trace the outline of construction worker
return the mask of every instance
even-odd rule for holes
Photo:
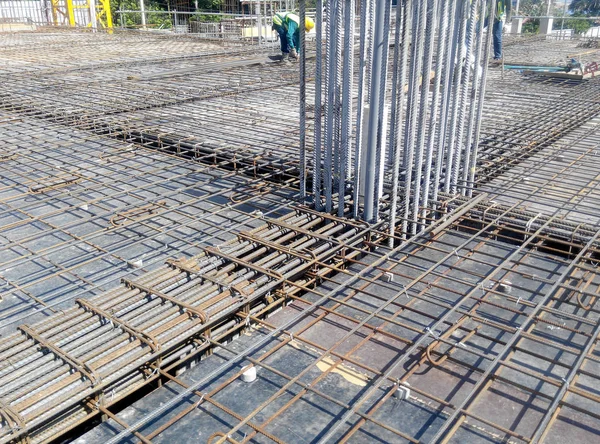
[[[299,27],[300,19],[296,14],[285,12],[275,13],[273,17],[273,24],[272,29],[276,31],[279,35],[282,54],[282,60],[291,59],[296,59],[300,50],[300,31]],[[305,23],[306,33],[315,27],[314,21],[310,18],[306,16]]]
[[[495,18],[492,29],[493,36],[494,54],[494,60],[499,61],[502,57],[502,43],[503,27],[507,17],[510,13],[511,7],[511,0],[497,0],[497,7],[496,11]]]

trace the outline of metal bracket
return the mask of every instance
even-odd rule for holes
[[[1,155],[0,153],[0,162],[4,162],[12,160],[14,160],[19,157],[17,153],[13,153],[7,154],[2,153]]]
[[[101,382],[101,379],[92,367],[74,357],[73,357],[50,341],[44,338],[30,327],[26,325],[23,325],[18,327],[23,333],[48,350],[84,376],[95,386]]]
[[[293,232],[304,235],[331,243],[336,242],[330,237],[316,233],[317,232],[307,230],[299,227],[282,221],[277,219],[270,219],[266,221],[266,222],[269,227],[274,226],[281,227],[279,228],[284,228]]]
[[[435,347],[439,342],[443,342],[449,337],[457,330],[460,325],[462,325],[462,322],[458,322],[443,335],[445,337],[438,337],[426,347],[425,352],[427,358],[430,363],[435,366],[439,366],[453,353],[457,346],[466,347],[465,343],[474,335],[477,333],[481,326],[479,325],[467,333],[461,340],[450,346],[450,347],[439,359],[435,360],[431,355],[431,353]]]
[[[266,240],[247,232],[242,231],[237,235],[241,239],[256,243],[280,252],[287,254],[291,256],[297,257],[308,262],[312,262],[313,258],[307,255],[298,252],[288,247],[271,242]]]
[[[156,289],[139,284],[126,279],[122,279],[121,282],[126,286],[130,288],[139,290],[146,293],[150,295],[154,295],[169,302],[178,307],[183,311],[195,316],[199,318],[203,324],[207,322],[208,316],[204,311],[196,307],[190,305],[184,302],[178,300]]]
[[[91,302],[81,299],[76,299],[76,303],[81,306],[84,310],[89,311],[115,325],[114,326],[123,330],[130,334],[133,337],[139,340],[147,345],[155,352],[159,351],[161,344],[151,334],[141,331],[130,325],[127,322],[112,315],[100,308],[95,306]]]
[[[63,188],[81,181],[82,177],[71,175],[72,176],[50,178],[49,182],[43,183],[39,183],[36,185],[31,185],[28,190],[30,194],[37,194],[58,189]]]
[[[135,208],[125,211],[117,213],[111,217],[110,222],[113,227],[124,226],[128,221],[131,222],[139,221],[143,219],[154,215],[157,209],[164,208],[167,202],[163,201],[159,201],[161,202],[151,203]]]
[[[17,411],[8,403],[1,398],[0,399],[0,415],[6,418],[8,422],[13,421],[17,429],[21,429],[25,427],[26,423],[24,417]],[[29,438],[27,437],[25,442],[30,442]]]
[[[192,268],[185,265],[179,261],[171,259],[167,259],[166,262],[168,265],[179,270],[198,277],[205,281],[212,283],[218,286],[221,292],[231,290],[231,286],[216,278],[202,274]]]
[[[221,258],[237,264],[242,267],[247,268],[265,275],[271,277],[275,279],[284,281],[285,277],[281,274],[273,270],[268,270],[262,267],[224,253],[213,247],[204,247],[203,249],[207,254],[219,257]]]

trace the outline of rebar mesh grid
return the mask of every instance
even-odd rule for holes
[[[218,160],[231,159],[233,167],[253,165],[257,168],[267,167],[284,173],[298,158],[297,126],[298,111],[293,105],[298,99],[297,89],[298,77],[294,67],[263,66],[269,60],[264,52],[259,56],[252,54],[240,58],[238,52],[217,56],[201,56],[195,59],[155,61],[147,60],[134,66],[105,67],[94,71],[91,77],[79,71],[65,74],[55,70],[35,76],[7,76],[7,86],[0,94],[3,108],[21,114],[66,124],[162,150],[199,158],[212,153]]]
[[[508,35],[503,38],[504,59],[507,64],[526,64],[548,66],[565,66],[568,61],[572,58],[578,60],[582,59],[591,62],[600,60],[600,50],[587,48],[585,46],[586,39],[572,39],[558,40],[548,39],[544,36],[536,35]]]
[[[87,438],[121,443],[133,429],[147,440],[199,436],[210,442],[296,442],[300,441],[371,442],[484,442],[530,442],[546,436],[546,442],[593,442],[599,434],[598,395],[598,295],[600,280],[597,271],[598,233],[576,251],[558,256],[547,251],[545,244],[554,241],[541,233],[549,221],[529,231],[493,220],[486,223],[472,218],[467,204],[450,223],[392,250],[370,243],[371,252],[362,247],[344,249],[345,268],[324,268],[309,285],[291,286],[285,295],[295,302],[267,320],[251,315],[259,330],[233,346],[222,346],[217,358],[209,357],[181,381],[171,376],[169,385],[124,412],[131,427],[125,432],[114,422],[90,433]],[[241,374],[253,365],[258,371],[258,381],[249,384],[240,381]],[[523,237],[516,245],[513,239],[517,232]]]
[[[482,133],[475,184],[467,184],[467,187],[479,187],[532,156],[542,149],[556,142],[572,130],[584,124],[600,112],[600,95],[598,78],[565,89],[559,94],[544,85],[536,85],[536,88],[545,88],[547,92],[538,94],[528,88],[520,93],[513,93],[509,91],[502,91],[502,86],[508,86],[506,82],[497,86],[497,90],[490,93],[492,100],[486,103],[484,117],[489,124]],[[527,79],[518,82],[526,88]],[[563,111],[568,106],[569,112]]]
[[[257,210],[275,214],[294,197],[293,186],[287,191],[284,182],[275,189],[264,182],[269,176],[245,177],[197,162],[191,162],[141,147],[29,118],[2,113],[0,120],[0,137],[11,149],[1,151],[0,219],[2,246],[0,257],[0,276],[3,285],[0,324],[2,332],[13,331],[16,323],[61,311],[74,297],[89,297],[115,285],[121,277],[151,270],[176,253],[190,257],[200,251],[199,245],[219,243],[231,237],[241,229],[255,226],[257,221],[247,214]]]
[[[233,63],[237,48],[214,57],[188,41],[142,38],[140,54],[130,53],[124,36],[113,57],[122,54],[126,63],[120,67],[111,59],[96,64],[83,45],[73,45],[73,60],[59,60],[62,43],[46,57],[42,48],[30,49],[36,76],[10,66],[0,101],[10,112],[0,116],[0,131],[13,148],[0,154],[3,183],[0,196],[9,246],[19,249],[2,261],[1,270],[14,264],[28,272],[11,276],[8,298],[23,297],[9,317],[13,332],[17,322],[38,320],[29,313],[50,314],[53,324],[38,323],[0,342],[2,442],[30,433],[35,441],[51,439],[101,414],[116,428],[101,439],[134,439],[122,429],[134,429],[137,441],[180,439],[192,430],[190,416],[214,435],[212,440],[285,442],[318,438],[401,441],[530,441],[538,438],[592,441],[598,437],[597,349],[598,323],[597,228],[580,222],[596,223],[594,183],[580,178],[594,167],[594,154],[587,141],[596,131],[587,121],[598,113],[597,81],[555,83],[492,71],[482,133],[483,151],[476,183],[490,192],[471,200],[442,194],[428,220],[442,219],[426,233],[391,250],[383,247],[383,225],[369,227],[290,205],[298,186],[297,66],[255,66],[258,55]],[[141,415],[115,415],[120,399],[164,381],[180,395],[162,397],[163,405],[138,404]],[[566,183],[563,198],[539,202],[551,176]],[[220,346],[222,361],[210,357],[198,366],[199,375],[177,376],[179,371]],[[259,385],[245,385],[237,379],[249,364],[259,368]],[[545,169],[525,176],[538,182],[532,190],[513,167],[532,169],[541,161]],[[261,330],[228,346],[224,344],[254,324]],[[578,160],[562,171],[558,151]],[[201,165],[148,150],[143,146],[197,160]],[[194,258],[161,264],[175,254]],[[291,305],[272,318],[263,318],[291,301]],[[28,372],[34,368],[44,375],[38,381]],[[234,238],[221,248],[204,248]],[[100,232],[114,234],[114,239],[96,237]],[[503,202],[488,201],[499,197],[508,188]],[[564,134],[583,125],[568,139]],[[46,246],[41,230],[51,236]],[[38,267],[53,267],[49,275]]]
[[[54,439],[80,424],[101,413],[100,406],[106,408],[151,383],[166,365],[188,360],[203,350],[213,334],[221,332],[237,322],[231,317],[241,310],[247,314],[238,323],[248,322],[252,311],[263,307],[275,291],[284,291],[289,282],[306,282],[305,274],[320,264],[339,262],[338,253],[349,245],[361,244],[369,230],[368,226],[336,220],[305,209],[295,211],[278,219],[264,218],[268,223],[250,231],[237,231],[237,238],[216,247],[201,247],[202,253],[189,259],[169,260],[166,265],[133,279],[122,279],[121,285],[92,298],[76,300],[77,307],[63,310],[32,326],[20,325],[19,332],[0,341],[0,352],[4,364],[0,367],[1,391],[3,400],[0,442],[8,442],[25,435],[36,443]],[[207,333],[207,341],[197,339],[200,332]]]
[[[72,44],[73,56],[66,71],[60,65],[51,67],[56,55],[43,53],[43,47],[27,49],[49,68],[35,75],[21,71],[8,75],[0,99],[3,108],[23,114],[45,118],[169,151],[191,155],[219,153],[221,158],[244,158],[248,162],[274,165],[283,157],[289,162],[299,162],[297,121],[298,79],[297,66],[269,64],[265,52],[240,54],[235,48],[216,55],[199,52],[186,54],[187,45],[201,44],[194,41],[162,38],[117,37],[117,44],[109,40],[93,44],[125,62],[103,61],[91,66],[82,45]],[[461,183],[461,190],[477,187],[550,144],[597,113],[597,81],[555,81],[490,70],[484,111],[475,183]],[[311,78],[315,62],[308,60],[307,106],[309,123],[316,111],[312,105],[314,90]],[[142,40],[143,49],[138,59],[129,53],[127,38]],[[308,168],[312,168],[312,124],[307,129]],[[561,42],[565,52],[577,52],[577,42]],[[551,54],[553,46],[549,44],[540,50],[541,57]],[[519,44],[506,48],[518,54]],[[176,53],[172,58],[169,51]]]
[[[489,192],[496,202],[508,204],[519,201],[524,208],[536,213],[546,214],[561,206],[564,212],[560,216],[565,220],[596,226],[600,223],[600,215],[598,211],[600,204],[598,169],[600,165],[600,119],[595,117],[552,144],[512,168],[501,176],[482,186],[480,190]]]
[[[123,33],[113,34],[72,32],[66,31],[53,33],[0,33],[2,56],[0,63],[0,73],[19,75],[25,73],[29,75],[51,71],[72,71],[80,69],[92,69],[110,65],[134,65],[141,62],[146,64],[151,61],[158,63],[169,60],[178,59],[184,60],[196,58],[200,56],[226,53],[256,51],[258,48],[234,41],[207,41],[203,39],[185,36],[162,35],[151,33]]]

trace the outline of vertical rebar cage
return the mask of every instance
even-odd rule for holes
[[[491,40],[488,24],[494,21],[495,0],[454,0],[398,1],[393,14],[391,2],[363,1],[360,6],[360,21],[355,18],[355,1],[334,1],[327,3],[327,18],[323,20],[321,4],[317,2],[317,39],[315,92],[313,193],[316,208],[320,208],[323,199],[325,211],[359,218],[372,223],[384,218],[389,220],[389,233],[394,235],[399,218],[402,234],[415,234],[423,229],[429,213],[433,210],[440,190],[450,194],[472,195],[479,134]],[[302,141],[302,157],[306,148]],[[306,123],[301,119],[302,130]]]

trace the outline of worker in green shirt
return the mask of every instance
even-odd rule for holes
[[[276,31],[279,35],[283,60],[286,60],[287,58],[296,59],[300,50],[300,31],[299,27],[300,19],[296,14],[285,12],[275,13],[273,17],[273,24],[272,29]],[[310,18],[306,16],[305,23],[306,32],[308,32],[315,27],[314,21]]]

